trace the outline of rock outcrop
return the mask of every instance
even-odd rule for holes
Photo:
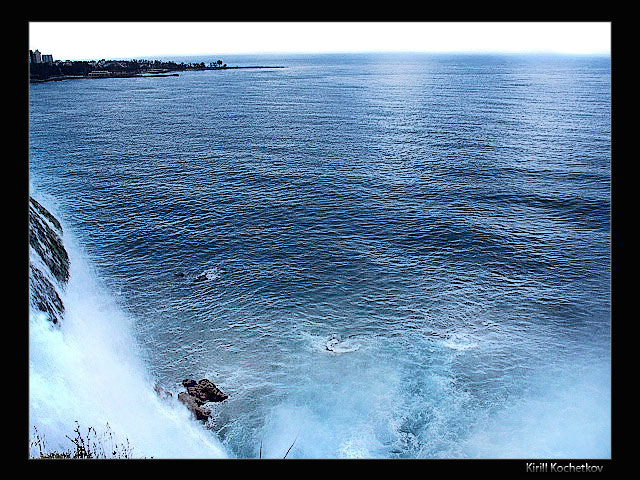
[[[29,228],[30,260],[29,264],[30,304],[37,309],[48,314],[49,320],[55,324],[59,323],[64,313],[64,306],[59,294],[59,289],[64,287],[68,281],[70,264],[67,252],[62,242],[63,231],[60,222],[46,209],[30,196],[29,201]]]
[[[178,399],[192,412],[197,420],[207,420],[211,414],[211,410],[198,404],[194,397],[185,392],[180,392],[178,395]]]
[[[221,391],[208,379],[202,379],[197,383],[191,379],[183,380],[183,386],[186,388],[189,395],[193,396],[201,402],[221,402],[229,397]]]
[[[30,262],[29,267],[30,301],[31,305],[43,312],[47,313],[49,320],[56,324],[60,321],[64,313],[64,305],[56,289],[52,283],[39,268]]]
[[[178,398],[195,416],[199,420],[206,420],[211,415],[211,411],[204,404],[211,402],[220,402],[226,400],[228,396],[217,388],[209,379],[202,379],[198,382],[192,379],[187,379],[182,382],[187,391],[178,394]]]

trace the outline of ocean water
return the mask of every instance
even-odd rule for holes
[[[30,187],[33,195],[61,219],[72,264],[72,278],[64,296],[68,318],[58,331],[34,314],[30,321],[30,421],[52,439],[62,439],[73,427],[71,420],[110,425],[116,434],[128,437],[138,454],[157,457],[282,457],[301,458],[610,458],[610,57],[380,54],[222,58],[229,65],[285,65],[285,69],[184,72],[179,77],[77,80],[30,85]],[[211,378],[230,398],[215,406],[207,427],[189,419],[185,408],[160,403],[150,392],[155,382],[176,394],[185,378]],[[192,281],[205,272],[207,281]]]

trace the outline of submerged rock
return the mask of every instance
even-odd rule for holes
[[[206,420],[211,414],[210,410],[202,406],[208,402],[220,402],[226,400],[228,396],[217,388],[209,379],[202,379],[198,382],[192,379],[186,379],[182,382],[187,391],[178,394],[178,399],[200,420]]]
[[[350,353],[359,350],[361,346],[359,343],[355,343],[349,339],[343,340],[341,339],[340,335],[334,334],[330,338],[325,345],[326,350],[336,353],[340,354],[345,353]]]
[[[154,390],[161,399],[167,399],[172,398],[172,393],[163,388],[160,385],[156,384],[154,386]]]
[[[193,280],[194,283],[199,283],[208,280],[214,280],[218,278],[219,278],[220,272],[219,268],[213,267],[215,268],[210,268],[204,271]]]

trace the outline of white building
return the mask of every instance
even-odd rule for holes
[[[52,55],[42,55],[42,61],[43,63],[47,63],[51,64],[53,63],[53,59]]]
[[[103,77],[108,77],[112,75],[111,72],[104,70],[95,70],[93,71],[88,73],[88,77],[94,78],[95,76],[96,78]]]

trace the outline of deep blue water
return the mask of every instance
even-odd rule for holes
[[[150,376],[175,393],[184,377],[210,377],[231,399],[216,406],[211,433],[221,440],[230,456],[257,457],[262,442],[263,456],[282,456],[296,437],[290,457],[610,457],[610,61],[609,57],[389,55],[384,54],[222,58],[229,65],[286,65],[285,69],[186,72],[177,77],[62,81],[30,85],[30,181],[33,192],[47,199],[76,238],[105,290],[132,323],[133,335]],[[346,353],[329,352],[326,346],[333,334],[341,336]],[[194,284],[193,279],[207,269],[212,280]]]

